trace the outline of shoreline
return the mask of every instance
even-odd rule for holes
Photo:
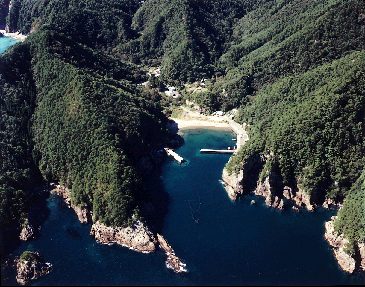
[[[197,120],[199,119],[194,120],[190,120],[174,118],[170,119],[177,123],[179,131],[189,130],[196,129],[205,128],[209,128],[223,130],[233,130],[229,124],[225,122],[214,122],[207,120]]]
[[[185,130],[191,130],[203,128],[206,128],[218,130],[229,130],[233,132],[237,137],[237,150],[247,142],[249,138],[246,128],[245,124],[242,125],[236,122],[231,118],[226,115],[222,116],[212,115],[205,115],[195,111],[190,110],[186,107],[182,107],[182,114],[178,117],[171,117],[170,119],[176,123],[179,132],[183,132]]]
[[[0,30],[0,34],[1,33],[6,37],[12,38],[22,42],[27,38],[27,35],[24,35],[18,32],[13,33],[9,33],[5,31],[7,30]]]

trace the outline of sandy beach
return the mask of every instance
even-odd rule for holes
[[[10,37],[16,39],[20,41],[24,41],[25,40],[27,36],[22,34],[18,32],[12,33],[7,33],[6,30],[0,30],[0,34],[1,33],[6,37]]]
[[[231,129],[230,125],[226,122],[215,122],[207,120],[199,119],[186,119],[172,118],[178,125],[179,130],[190,129],[207,127],[211,128],[224,129]]]
[[[178,129],[181,131],[188,129],[197,129],[202,128],[221,129],[232,130],[237,136],[237,146],[238,148],[246,142],[249,138],[246,129],[246,125],[241,125],[230,118],[226,116],[219,116],[205,115],[200,113],[196,111],[193,111],[185,107],[182,107],[182,113],[177,117],[170,118],[178,124]]]

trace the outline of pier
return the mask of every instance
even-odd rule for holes
[[[179,155],[171,149],[167,148],[164,148],[165,152],[166,150],[167,155],[173,158],[178,162],[181,164],[181,163],[185,162],[184,158]]]
[[[211,149],[202,149],[201,148],[200,153],[215,154],[232,154],[237,150],[231,149],[221,150]]]

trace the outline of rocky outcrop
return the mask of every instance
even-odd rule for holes
[[[365,243],[362,243],[358,244],[358,245],[360,260],[360,267],[364,272],[365,270]]]
[[[257,187],[254,191],[254,194],[265,198],[265,204],[268,206],[282,210],[284,207],[284,203],[283,199],[278,196],[274,194],[272,186],[270,182],[270,177],[267,177],[263,182],[259,183],[258,183]]]
[[[286,206],[291,206],[295,211],[303,207],[310,211],[314,211],[315,207],[311,202],[310,197],[308,194],[301,190],[294,192],[292,188],[285,186],[277,190],[273,185],[275,184],[275,180],[274,175],[270,173],[264,180],[258,183],[256,189],[254,190],[254,194],[265,198],[265,202],[267,206],[275,208],[281,210]]]
[[[179,257],[177,257],[173,249],[168,243],[162,235],[158,234],[157,235],[157,239],[160,247],[165,253],[167,257],[166,262],[166,264],[167,268],[171,269],[176,273],[182,273],[187,272],[186,265],[187,264],[183,263]]]
[[[109,227],[98,221],[93,224],[90,232],[100,244],[118,244],[125,247],[138,252],[146,253],[150,253],[155,251],[157,242],[155,237],[151,231],[140,221],[136,221],[132,226],[123,228],[121,227]]]
[[[311,203],[310,195],[309,195],[304,191],[300,189],[295,193],[295,195],[293,198],[293,200],[296,206],[299,207],[303,207],[310,211],[312,211],[314,210],[316,206],[315,205]]]
[[[334,208],[341,208],[342,206],[342,204],[338,202],[337,203],[334,199],[328,198],[327,197],[322,205],[322,207],[327,209]]]
[[[64,200],[68,207],[73,209],[75,212],[78,218],[81,223],[90,223],[92,220],[92,214],[88,209],[88,208],[84,206],[80,206],[73,204],[72,200],[71,199],[71,193],[69,189],[68,188],[61,185],[54,185],[54,187],[51,192],[59,196]]]
[[[329,243],[332,248],[333,248],[334,254],[341,268],[345,271],[351,273],[355,272],[356,265],[356,261],[352,255],[346,253],[345,249],[349,241],[345,238],[344,238],[343,234],[339,234],[335,231],[334,224],[336,217],[332,217],[331,220],[325,223],[325,238]]]
[[[28,221],[23,224],[22,229],[19,236],[19,239],[23,241],[28,241],[28,240],[33,238],[35,234],[34,228],[30,225]]]
[[[295,193],[292,188],[285,186],[280,188],[274,187],[276,179],[275,173],[271,173],[262,180],[257,182],[256,187],[253,192],[255,195],[259,196],[264,197],[266,205],[280,210],[284,209],[287,206],[291,206],[294,210],[298,210],[303,207],[310,211],[314,210],[316,206],[312,203],[309,195],[300,189]],[[240,196],[244,194],[243,182],[244,180],[244,171],[242,170],[237,174],[229,174],[227,170],[224,168],[222,177],[225,188],[229,196],[232,200],[236,200]],[[329,203],[334,204],[332,201],[328,201]]]
[[[17,272],[16,278],[17,282],[21,285],[25,285],[29,284],[33,280],[35,280],[51,272],[52,268],[52,264],[44,261],[41,257],[38,252],[31,252],[25,251],[21,256],[16,262]]]
[[[230,175],[226,168],[223,171],[222,178],[225,189],[226,189],[227,193],[231,200],[236,200],[239,196],[243,194],[243,188],[242,184],[243,178],[243,173],[242,169],[238,174],[233,173],[231,174]]]

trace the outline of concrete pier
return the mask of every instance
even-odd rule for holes
[[[237,150],[231,149],[223,150],[209,149],[201,149],[200,152],[201,153],[218,154],[232,154]]]
[[[166,151],[167,155],[173,158],[178,162],[181,164],[181,163],[185,162],[184,158],[180,156],[175,152],[172,149],[166,148],[163,149]]]

